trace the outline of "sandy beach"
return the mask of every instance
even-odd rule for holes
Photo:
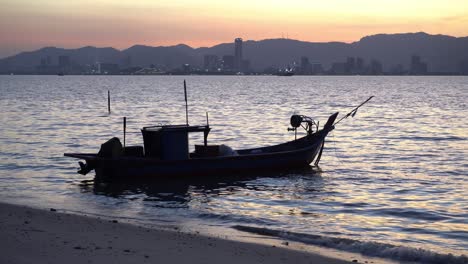
[[[0,204],[0,230],[2,254],[0,254],[0,263],[14,264],[19,263],[174,263],[320,263],[350,263],[345,261],[305,252],[298,251],[279,246],[258,244],[227,240],[196,234],[185,233],[178,230],[166,230],[147,228],[119,222],[114,220],[94,218],[66,213],[56,209],[42,210],[7,204]]]

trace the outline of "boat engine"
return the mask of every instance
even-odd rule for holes
[[[301,127],[305,130],[306,130],[307,134],[310,135],[314,133],[314,129],[316,133],[317,132],[319,127],[319,123],[314,120],[310,117],[303,115],[292,115],[290,120],[291,128],[288,128],[288,131],[294,131],[295,133],[295,140],[297,137],[297,128]]]
[[[102,144],[100,149],[97,155],[99,157],[107,158],[118,157],[124,154],[124,149],[119,139],[115,137],[114,137]],[[95,168],[94,164],[91,161],[91,163],[86,160],[86,164],[80,161],[79,163],[78,161],[80,168],[78,171],[79,174],[85,175]]]

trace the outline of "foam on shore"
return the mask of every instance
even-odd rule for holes
[[[451,254],[441,254],[428,250],[388,244],[376,242],[368,242],[345,238],[331,237],[319,235],[315,235],[276,230],[271,229],[237,225],[233,227],[237,230],[262,235],[275,237],[304,243],[319,246],[357,253],[367,256],[385,258],[393,260],[433,264],[444,264],[448,263],[457,264],[468,264],[468,256],[464,255],[458,256]]]

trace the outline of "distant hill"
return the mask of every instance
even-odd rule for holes
[[[351,44],[353,48],[353,53],[357,56],[361,56],[365,58],[376,58],[382,62],[387,67],[398,64],[402,64],[407,68],[410,61],[410,56],[415,54],[421,56],[421,59],[428,63],[430,71],[437,72],[453,72],[458,70],[459,64],[462,60],[468,60],[468,37],[463,37],[459,38],[442,35],[431,35],[422,33],[404,34],[382,34],[365,37],[359,41]]]
[[[154,47],[138,45],[133,46],[128,49],[122,51],[123,56],[131,58],[131,64],[138,66],[148,66],[152,64],[159,65],[164,65],[168,68],[171,69],[180,67],[183,64],[199,65],[202,63],[197,60],[195,49],[183,44],[178,44],[180,45],[165,47]]]
[[[284,67],[294,62],[299,63],[302,56],[308,57],[311,62],[319,62],[327,69],[334,62],[344,62],[347,57],[362,57],[367,63],[372,59],[378,60],[383,64],[384,70],[388,70],[399,64],[408,69],[412,55],[419,55],[423,61],[428,63],[429,70],[435,72],[457,72],[461,61],[468,61],[468,37],[454,37],[442,35],[432,35],[421,33],[389,34],[382,34],[367,36],[356,42],[350,43],[334,42],[322,43],[301,41],[289,39],[270,39],[258,41],[247,40],[243,43],[243,58],[250,60],[252,69],[259,71],[271,66]],[[97,62],[118,64],[122,67],[133,66],[146,67],[150,65],[164,66],[168,69],[180,68],[182,64],[188,63],[194,66],[202,66],[204,55],[212,54],[220,56],[234,54],[234,43],[225,43],[210,47],[204,47],[195,49],[183,44],[165,47],[155,47],[136,45],[121,51],[111,48],[85,47],[77,49],[66,49],[49,47],[30,52],[23,52],[14,56],[0,59],[0,73],[33,71],[41,63],[41,59],[49,57],[53,64],[57,64],[58,56],[64,55],[69,57],[73,63],[83,65],[87,64],[91,65]]]

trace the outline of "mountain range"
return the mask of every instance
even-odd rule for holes
[[[435,35],[419,32],[420,33],[380,34],[367,36],[353,43],[335,42],[318,43],[287,39],[269,39],[257,41],[249,40],[243,42],[243,58],[250,60],[250,67],[257,72],[269,67],[285,67],[295,62],[299,63],[302,56],[308,57],[311,62],[321,63],[324,68],[329,68],[333,62],[345,62],[348,57],[361,57],[367,62],[374,59],[382,63],[384,70],[389,70],[400,65],[408,69],[412,55],[419,55],[422,61],[427,63],[429,71],[436,72],[458,72],[460,63],[468,61],[468,37],[455,37],[444,35]],[[216,55],[220,57],[234,54],[234,43],[224,43],[210,47],[193,48],[183,44],[172,46],[163,46],[155,47],[140,45],[136,45],[124,50],[118,50],[110,47],[100,48],[89,46],[76,49],[67,49],[52,47],[48,47],[29,52],[24,52],[0,60],[0,73],[20,72],[29,72],[34,70],[44,58],[50,57],[54,64],[58,64],[58,56],[68,56],[72,63],[82,65],[93,64],[97,62],[118,64],[118,65],[147,67],[151,65],[163,66],[168,69],[180,68],[182,64],[188,64],[198,67],[202,67],[204,55]]]

